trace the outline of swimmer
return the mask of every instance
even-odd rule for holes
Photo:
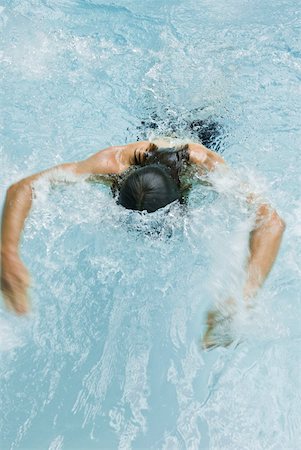
[[[178,146],[177,142],[155,141],[141,141],[122,146],[113,146],[100,151],[83,161],[63,164],[33,175],[14,183],[8,188],[2,218],[1,249],[1,289],[7,307],[19,315],[29,312],[29,303],[27,293],[29,285],[29,274],[19,255],[19,243],[25,220],[30,211],[36,181],[44,177],[51,181],[60,180],[62,172],[68,173],[74,178],[92,180],[99,176],[105,176],[112,180],[112,187],[117,199],[117,203],[128,209],[144,211],[151,213],[175,201],[185,202],[185,191],[181,183],[181,175],[189,167],[194,167],[200,174],[217,173],[221,169],[228,170],[225,162],[221,156],[201,144],[193,143]],[[249,237],[249,256],[246,266],[246,275],[243,294],[247,306],[268,275],[276,258],[285,226],[284,221],[268,203],[263,201],[256,205],[256,223]],[[203,340],[203,347],[208,348],[215,345],[214,330],[221,322],[221,312],[211,310],[208,314],[207,323],[208,327]],[[254,196],[249,193],[246,197],[246,202],[255,202]],[[229,305],[233,306],[234,301],[230,300]]]

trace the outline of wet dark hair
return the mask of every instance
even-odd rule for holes
[[[118,203],[128,209],[151,212],[153,212],[177,200],[181,201],[181,195],[179,187],[177,183],[169,172],[168,168],[157,164],[152,164],[137,169],[128,175],[123,181],[120,186],[119,191]]]

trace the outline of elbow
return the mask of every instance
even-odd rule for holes
[[[15,195],[16,191],[17,192],[19,188],[19,182],[18,182],[16,183],[15,183],[9,186],[9,188],[7,190],[6,197],[9,198],[10,198]]]
[[[32,186],[31,181],[27,178],[25,178],[15,183],[11,184],[7,190],[7,198],[10,198],[16,195],[18,191],[23,190],[21,191],[27,190],[31,192],[32,190]]]
[[[277,236],[281,237],[285,230],[286,226],[285,222],[280,216],[275,209],[271,209],[271,208],[268,204],[264,204],[259,207],[257,214],[257,223],[264,228],[269,228],[272,233]]]

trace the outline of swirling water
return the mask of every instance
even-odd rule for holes
[[[205,312],[215,302],[240,290],[252,217],[234,188],[229,190],[225,180],[221,181],[217,193],[197,183],[193,186],[187,210],[174,205],[151,216],[138,216],[118,208],[107,186],[82,182],[53,186],[41,182],[22,238],[22,257],[32,275],[32,313],[25,318],[14,317],[1,308],[1,448],[6,449],[192,449],[299,449],[301,424],[300,298],[300,104],[301,53],[300,44],[300,12],[296,1],[227,1],[157,0],[141,2],[130,0],[107,1],[89,0],[4,0],[0,9],[2,77],[1,204],[9,184],[29,174],[64,161],[76,161],[108,145],[134,141],[139,138],[176,134],[180,138],[195,138],[186,123],[199,119],[214,118],[224,129],[220,147],[228,164],[276,207],[288,224],[278,260],[258,298],[252,317],[240,317],[236,326],[241,344],[207,353],[200,351],[198,340],[204,330]],[[147,125],[155,121],[158,128]]]

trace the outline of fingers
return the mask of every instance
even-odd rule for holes
[[[215,335],[212,333],[212,329],[209,330],[208,329],[200,343],[203,350],[211,350],[218,347],[222,347],[226,348],[232,344],[233,340],[232,336]]]
[[[26,291],[23,291],[19,290],[18,292],[14,291],[15,292],[3,291],[4,302],[8,310],[17,314],[18,314],[22,315],[27,313],[29,309],[29,303]]]
[[[27,296],[26,289],[21,289],[17,291],[16,291],[8,297],[11,304],[15,313],[19,314],[23,314],[27,313],[29,308],[29,304]]]
[[[9,254],[4,258],[2,258],[1,265],[1,290],[3,294],[5,304],[8,309],[18,314],[25,314],[29,309],[29,303],[27,293],[30,282],[29,273],[17,254]]]
[[[211,328],[210,330],[208,329],[203,338],[201,341],[201,346],[203,350],[209,350],[214,348],[218,346],[218,345],[214,339],[212,339],[211,332]]]

